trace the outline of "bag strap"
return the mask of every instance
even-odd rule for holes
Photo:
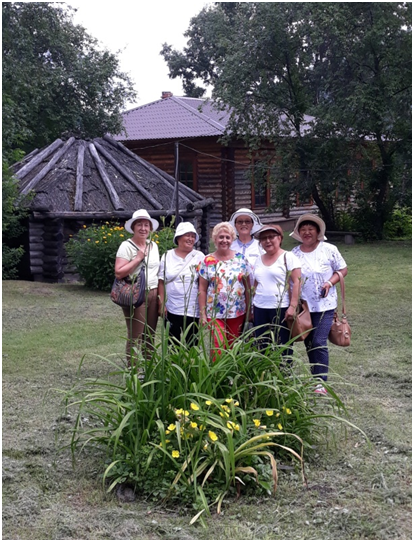
[[[191,258],[188,259],[190,260],[186,260],[174,277],[165,281],[165,284],[168,284],[175,281],[175,280],[180,274],[191,262],[197,253],[193,249]],[[167,254],[166,257],[167,259]]]
[[[334,272],[338,274],[340,281],[341,290],[342,308],[342,316],[346,318],[346,313],[345,294],[345,286],[343,274],[342,275],[341,271],[336,271]]]
[[[136,277],[138,276],[138,272],[144,267],[145,263],[145,254],[144,252],[144,257],[136,269],[137,273],[136,272]],[[131,239],[127,239],[127,243],[128,241],[133,247],[137,249],[137,251],[141,250]]]

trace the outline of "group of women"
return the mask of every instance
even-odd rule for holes
[[[327,380],[329,360],[327,341],[337,303],[336,284],[339,280],[338,270],[346,277],[347,271],[346,263],[336,247],[325,240],[325,222],[315,214],[305,214],[298,219],[291,236],[301,244],[289,252],[282,249],[283,231],[279,225],[262,224],[258,216],[249,209],[243,208],[234,213],[229,222],[221,222],[214,227],[212,235],[215,251],[207,255],[194,248],[200,238],[191,222],[181,222],[175,231],[174,242],[177,246],[163,255],[160,261],[157,243],[149,241],[150,232],[156,230],[159,224],[143,209],[136,211],[124,228],[133,235],[131,239],[122,243],[116,257],[115,272],[116,278],[135,277],[142,264],[146,265],[146,300],[141,306],[133,309],[123,309],[128,331],[127,356],[129,360],[137,345],[141,344],[142,356],[147,359],[153,349],[153,339],[159,315],[168,323],[171,337],[192,344],[197,336],[199,325],[208,325],[212,339],[212,362],[216,359],[223,347],[229,347],[242,332],[246,323],[253,322],[259,348],[264,349],[273,343],[285,345],[291,340],[289,324],[295,316],[299,298],[306,299],[311,313],[313,329],[305,340],[306,347],[313,375],[322,381],[314,388],[317,393],[327,393],[322,382]],[[287,360],[292,353],[290,344],[285,348],[284,355]]]

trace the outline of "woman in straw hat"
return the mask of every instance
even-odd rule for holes
[[[137,363],[137,354],[136,347],[142,342],[142,354],[146,360],[152,355],[154,338],[158,317],[157,290],[158,285],[159,253],[157,243],[149,241],[150,232],[158,230],[159,222],[151,217],[145,209],[141,209],[134,212],[132,217],[125,224],[125,230],[133,234],[132,238],[121,243],[116,256],[115,267],[115,276],[119,279],[127,277],[132,280],[136,277],[143,264],[145,268],[145,282],[146,294],[144,303],[140,307],[122,308],[126,322],[128,335],[126,350],[128,364]]]
[[[328,336],[332,325],[334,313],[337,306],[337,294],[335,285],[340,280],[336,271],[340,271],[344,277],[348,274],[345,260],[335,246],[326,242],[325,236],[326,226],[323,220],[315,214],[304,214],[298,220],[293,231],[290,235],[302,244],[296,247],[292,251],[299,259],[301,263],[303,283],[302,290],[302,296],[307,302],[311,313],[312,323],[314,328],[305,340],[306,347],[312,373],[316,378],[327,381],[329,362],[329,354],[327,344]],[[318,384],[315,389],[316,393],[326,394],[326,390],[323,384]]]
[[[158,277],[159,314],[170,324],[169,335],[179,341],[185,341],[189,344],[193,343],[198,330],[199,316],[198,293],[199,279],[199,266],[205,255],[200,251],[193,248],[199,240],[199,236],[193,224],[189,222],[181,222],[175,230],[174,243],[178,246],[164,253],[161,259]]]

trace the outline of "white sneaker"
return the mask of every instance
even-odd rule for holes
[[[318,384],[315,388],[314,392],[323,395],[327,395],[327,391],[323,385],[322,384]]]

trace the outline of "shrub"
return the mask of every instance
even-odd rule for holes
[[[269,346],[265,352],[258,352],[254,340],[244,337],[235,341],[231,349],[224,348],[215,363],[211,364],[209,347],[200,330],[199,345],[188,348],[184,339],[171,345],[166,327],[161,327],[161,338],[145,368],[144,380],[140,380],[140,372],[126,367],[108,359],[113,370],[107,379],[84,379],[65,395],[65,404],[68,411],[77,410],[77,420],[73,430],[71,445],[74,456],[87,447],[99,448],[107,454],[108,462],[102,469],[104,479],[110,482],[108,492],[120,483],[131,483],[148,495],[195,504],[198,511],[195,520],[215,502],[220,510],[224,496],[230,491],[239,491],[246,484],[257,483],[268,492],[277,490],[277,461],[294,457],[303,473],[304,453],[309,453],[317,442],[325,439],[332,420],[342,420],[337,415],[345,408],[331,388],[327,385],[329,397],[323,404],[314,392],[314,381],[307,366],[296,360],[293,367],[283,367],[282,354],[285,347]]]
[[[386,239],[411,238],[412,236],[412,210],[407,207],[398,207],[393,210],[391,218],[385,223],[384,228],[384,234]]]
[[[70,239],[66,244],[66,249],[69,257],[75,266],[76,270],[84,281],[86,286],[93,289],[105,291],[110,291],[114,278],[114,266],[117,251],[122,241],[132,237],[124,228],[117,223],[106,222],[104,225],[95,225],[88,227],[84,225],[75,236]],[[172,227],[167,227],[159,231],[151,234],[151,239],[155,241],[159,246],[161,256],[166,250],[172,247],[172,241],[174,234]]]

